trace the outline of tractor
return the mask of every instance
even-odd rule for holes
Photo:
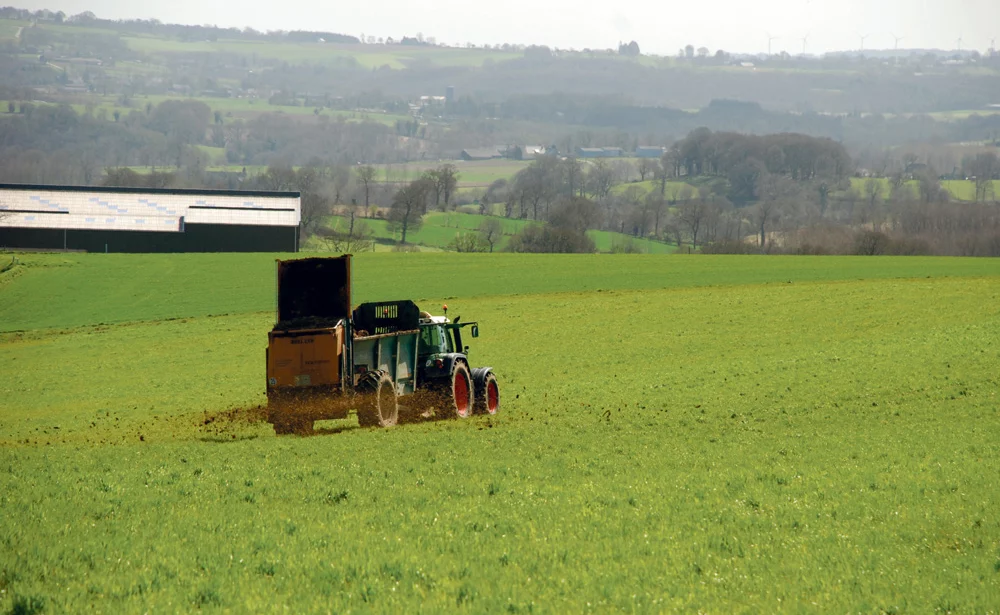
[[[390,427],[405,419],[450,417],[464,419],[474,414],[496,414],[500,405],[498,380],[491,367],[470,368],[468,346],[463,346],[463,330],[476,339],[479,334],[479,323],[448,319],[446,305],[442,316],[433,316],[409,300],[368,302],[351,309],[351,254],[338,257],[277,261],[277,296],[276,323],[270,332],[266,354],[267,376],[267,419],[277,434],[310,433],[316,420],[345,419],[354,410],[362,427]]]

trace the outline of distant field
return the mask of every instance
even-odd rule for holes
[[[29,25],[27,22],[22,22],[14,20],[0,19],[0,41],[14,41],[18,32],[19,28]]]
[[[927,114],[936,120],[943,121],[957,121],[966,119],[974,115],[987,116],[1000,115],[1000,109],[983,109],[979,110],[963,110],[935,112]]]
[[[395,69],[402,69],[415,62],[423,61],[442,66],[480,66],[488,60],[496,62],[521,57],[522,53],[475,49],[386,45],[358,45],[315,43],[291,43],[272,41],[250,41],[228,40],[193,42],[185,42],[162,38],[126,36],[122,37],[132,49],[148,53],[168,53],[185,52],[190,53],[223,52],[300,64],[330,64],[347,61],[355,62],[363,68],[379,68],[385,66]]]
[[[356,419],[324,423],[313,437],[275,437],[269,427],[250,421],[205,421],[223,411],[263,403],[264,348],[273,317],[274,255],[30,255],[22,267],[0,274],[0,326],[21,332],[0,334],[0,508],[0,613],[157,612],[305,612],[672,612],[991,613],[1000,594],[997,503],[1000,334],[1000,271],[991,259],[830,257],[368,254],[355,258],[355,300],[411,298],[434,313],[447,301],[452,315],[480,322],[481,337],[470,341],[472,361],[493,366],[501,378],[501,411],[496,417],[414,424],[384,431],[358,428]]]
[[[964,201],[975,201],[975,185],[974,181],[958,180],[942,180],[941,185],[955,200]],[[867,178],[851,178],[851,185],[863,196],[868,180]],[[876,178],[882,185],[882,191],[879,199],[887,199],[891,193],[891,186],[888,178]],[[1000,180],[993,180],[995,198],[1000,198]],[[908,181],[907,184],[915,194],[918,187],[918,181]]]
[[[480,161],[444,160],[421,162],[416,162],[388,165],[377,165],[380,171],[379,175],[380,179],[385,177],[385,173],[388,168],[396,181],[408,181],[416,178],[423,172],[440,166],[444,164],[451,164],[455,166],[459,175],[458,181],[461,188],[486,188],[497,179],[511,179],[518,171],[530,165],[530,161],[523,161],[499,159]]]
[[[297,116],[310,116],[317,115],[343,119],[349,122],[363,122],[368,121],[394,126],[398,120],[407,121],[413,119],[409,116],[368,111],[357,111],[323,108],[316,115],[314,107],[282,105],[272,105],[265,100],[253,99],[191,97],[164,95],[147,95],[132,97],[130,106],[121,105],[117,96],[83,95],[89,101],[95,114],[103,112],[107,121],[113,121],[113,114],[117,109],[123,116],[134,110],[143,112],[147,104],[157,105],[167,100],[195,100],[205,103],[214,111],[223,113],[223,122],[228,123],[237,118],[246,118],[265,113],[282,113]],[[87,109],[87,103],[77,103],[69,105],[78,113],[84,113]],[[41,101],[29,101],[36,105],[55,105],[59,103]],[[0,100],[4,113],[8,101]]]

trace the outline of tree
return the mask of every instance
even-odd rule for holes
[[[389,230],[393,232],[399,231],[401,235],[401,244],[405,244],[408,232],[419,230],[423,222],[423,216],[426,212],[428,200],[436,187],[433,181],[426,178],[421,178],[398,190],[394,197],[387,218]]]
[[[708,214],[708,205],[704,199],[699,198],[686,201],[678,208],[677,220],[688,232],[691,239],[692,247],[697,250],[699,232]]]
[[[947,193],[942,187],[935,171],[929,168],[922,171],[917,175],[918,185],[918,191],[921,199],[924,203],[928,203],[944,201],[948,199]]]
[[[364,165],[357,168],[356,171],[357,180],[362,183],[364,194],[364,203],[365,211],[368,211],[370,204],[370,200],[371,188],[376,178],[377,170],[373,165]]]
[[[582,235],[589,230],[597,228],[600,224],[601,214],[598,205],[589,199],[575,197],[563,200],[554,208],[549,220],[550,224],[556,227],[569,230]]]
[[[621,55],[632,57],[636,57],[640,55],[640,50],[639,46],[637,42],[633,40],[627,44],[621,43],[619,44],[618,53]]]
[[[211,109],[203,102],[192,100],[166,100],[148,110],[148,127],[165,135],[175,137],[181,142],[187,144],[199,143],[203,140],[209,125],[212,114]]]
[[[490,217],[484,220],[480,225],[478,229],[480,239],[489,246],[489,252],[492,253],[496,244],[502,236],[502,225],[499,219]]]
[[[661,195],[651,192],[646,197],[648,211],[651,213],[654,223],[654,237],[660,237],[660,228],[663,215],[666,210],[666,202]]]
[[[602,201],[606,199],[612,188],[616,185],[617,181],[613,169],[602,160],[598,159],[593,165],[588,172],[586,178],[589,193],[597,199]]]
[[[355,225],[352,221],[350,229],[344,232],[339,226],[332,228],[321,226],[316,229],[316,235],[330,252],[349,253],[355,253],[373,250],[374,234],[364,222],[360,222]]]
[[[450,205],[451,198],[458,185],[459,174],[455,165],[449,164],[445,164],[437,168],[437,180],[438,184],[437,188],[443,199],[444,203],[444,207],[447,211]]]
[[[292,167],[286,163],[280,162],[275,162],[270,165],[265,172],[257,177],[257,181],[265,190],[276,191],[288,191],[293,190],[296,184],[296,173]]]
[[[882,193],[883,187],[882,181],[877,178],[868,178],[864,185],[864,189],[868,202],[870,208],[874,209],[876,202],[880,197]]]
[[[993,180],[1000,172],[1000,160],[995,152],[987,152],[978,154],[964,165],[967,169],[967,174],[972,177],[975,184],[976,202],[984,202],[995,197],[993,187]]]
[[[638,172],[640,177],[640,181],[646,181],[647,176],[653,177],[656,172],[659,165],[655,159],[644,158],[640,160],[638,167]]]
[[[782,176],[766,174],[759,179],[759,186],[758,190],[759,200],[751,210],[751,217],[759,236],[759,245],[761,252],[765,252],[768,246],[767,233],[777,222],[780,217],[787,202],[791,201],[795,191],[794,186],[788,178]]]

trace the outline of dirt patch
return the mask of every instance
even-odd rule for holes
[[[234,408],[212,413],[206,411],[199,422],[199,426],[203,432],[217,436],[231,436],[235,439],[240,431],[257,426],[266,421],[267,417],[267,410],[266,405],[242,408]]]

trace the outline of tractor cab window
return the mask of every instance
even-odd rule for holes
[[[453,352],[451,339],[442,326],[436,325],[434,326],[426,326],[421,328],[420,345],[420,355]]]

